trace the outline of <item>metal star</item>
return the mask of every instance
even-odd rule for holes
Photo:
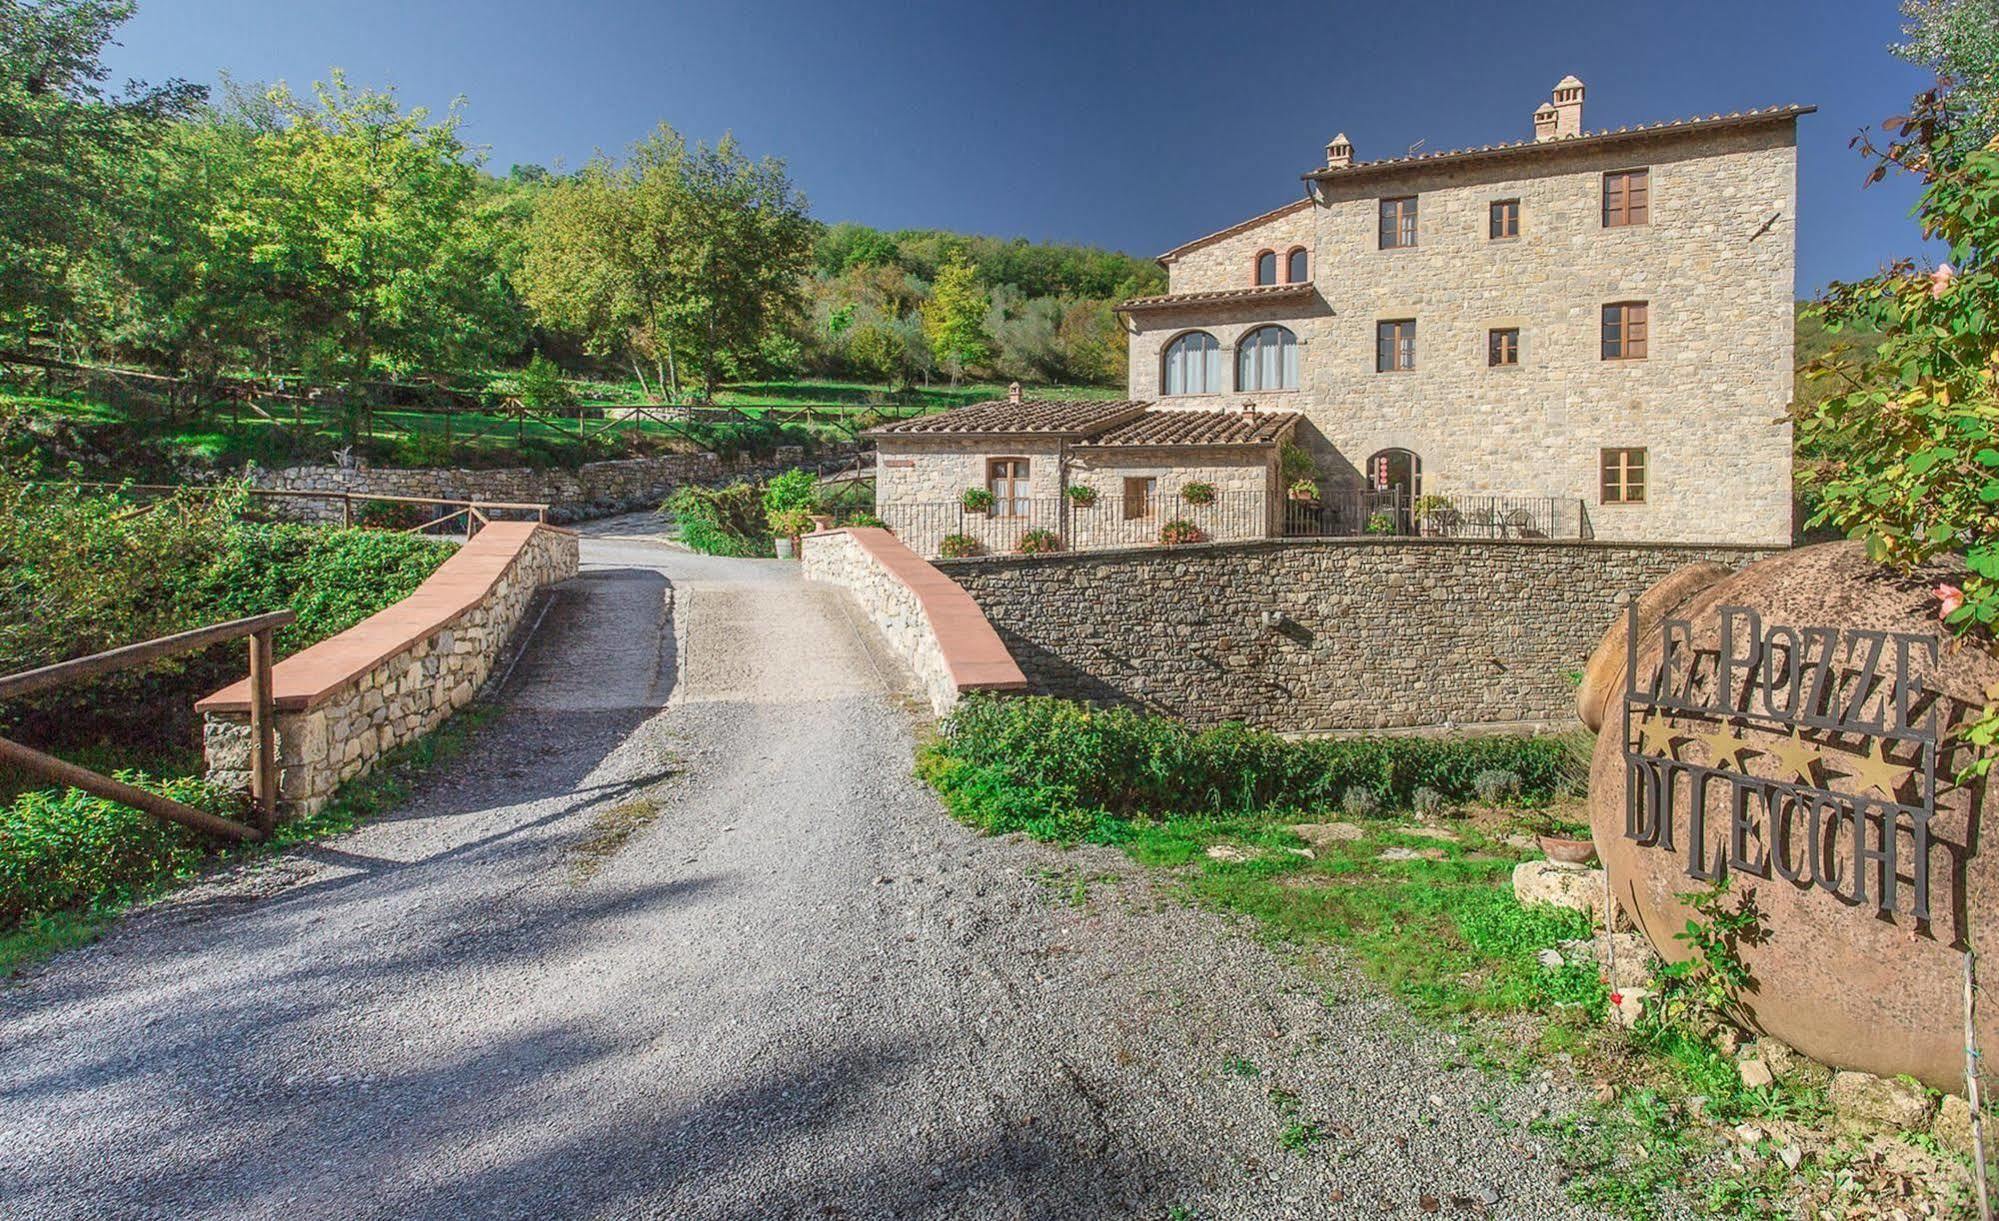
[[[1789,737],[1771,740],[1766,744],[1760,744],[1759,748],[1780,764],[1780,771],[1788,772],[1807,784],[1814,783],[1813,765],[1822,763],[1823,759],[1820,750],[1804,741],[1794,729]]]
[[[1895,765],[1885,758],[1885,742],[1877,737],[1865,754],[1843,754],[1823,761],[1850,776],[1862,791],[1868,788],[1875,788],[1892,800],[1913,772],[1914,768]]]
[[[1708,766],[1718,769],[1726,762],[1739,772],[1745,770],[1739,754],[1747,745],[1724,725],[1718,725],[1716,729],[1706,733],[1693,735],[1693,739],[1704,744],[1709,761]]]
[[[1666,718],[1648,715],[1639,723],[1640,752],[1670,759],[1675,758],[1673,747],[1676,742],[1684,740],[1686,736]]]

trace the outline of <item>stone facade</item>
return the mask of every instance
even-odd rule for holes
[[[975,605],[952,582],[885,531],[863,529],[813,533],[802,538],[802,572],[806,579],[842,585],[852,594],[864,615],[895,653],[910,665],[935,714],[948,715],[964,690],[1013,691],[1024,689],[1027,682]]]
[[[288,817],[308,816],[326,807],[341,784],[369,773],[383,756],[431,731],[476,696],[539,589],[577,574],[579,542],[574,534],[551,527],[492,526],[438,570],[407,602],[423,598],[433,582],[453,580],[452,566],[478,547],[508,546],[497,577],[477,600],[444,623],[419,635],[385,642],[364,639],[370,632],[381,634],[376,620],[365,621],[333,640],[356,643],[345,652],[380,655],[301,707],[287,707],[286,688],[305,652],[280,662],[272,674],[278,698],[277,730],[281,813]],[[245,687],[241,684],[204,700],[204,745],[209,779],[231,788],[248,788],[250,739],[247,713],[226,708]]]
[[[1761,549],[1720,546],[1412,539],[1324,539],[939,562],[937,566],[976,600],[1037,692],[1148,707],[1203,725],[1232,719],[1283,731],[1315,732],[1532,722],[1574,723],[1575,676],[1625,600],[1683,565],[1705,560],[1740,565],[1769,552]]]
[[[1164,255],[1174,295],[1250,286],[1258,252],[1286,249],[1306,245],[1314,294],[1307,302],[1206,302],[1131,311],[1129,397],[1169,406],[1221,408],[1252,396],[1261,406],[1299,408],[1310,422],[1299,433],[1333,483],[1359,483],[1374,453],[1403,448],[1420,458],[1422,494],[1572,497],[1586,506],[1594,537],[1607,540],[1706,541],[1782,546],[1792,538],[1790,401],[1797,194],[1794,110],[1757,120],[1651,128],[1641,134],[1555,139],[1494,154],[1470,153],[1330,170],[1314,184],[1314,198]],[[1298,390],[1161,397],[1161,352],[1174,338],[1196,328],[1213,334],[1224,350],[1224,384],[1233,384],[1234,346],[1245,332],[1271,321],[1292,329],[1301,344]],[[1651,333],[1645,360],[1601,359],[1601,307],[1626,300],[1647,303]],[[1643,505],[1603,504],[1598,481],[1602,448],[1644,447],[1648,490]],[[1605,228],[1600,211],[1606,171],[1649,170],[1650,223]],[[1376,323],[1416,320],[1415,369],[1376,372]],[[1418,201],[1418,245],[1379,249],[1379,200],[1410,195]],[[1519,331],[1519,364],[1489,368],[1486,341],[1494,328]],[[1489,237],[1489,204],[1518,200],[1519,236]]]
[[[550,504],[552,521],[570,521],[657,506],[677,488],[690,484],[708,486],[763,478],[807,464],[802,446],[780,446],[770,460],[743,456],[726,459],[712,452],[676,453],[582,464],[576,468],[396,468],[304,465],[253,473],[253,485],[273,489]],[[265,508],[299,520],[330,524],[343,520],[343,502],[333,498],[273,500]],[[813,455],[822,461],[850,460],[861,452],[860,443],[846,442],[824,447]]]

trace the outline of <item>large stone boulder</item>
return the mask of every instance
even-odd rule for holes
[[[1591,774],[1592,833],[1619,904],[1667,960],[1685,959],[1690,949],[1674,936],[1694,913],[1680,896],[1702,889],[1715,872],[1731,878],[1730,906],[1753,894],[1762,933],[1739,948],[1754,983],[1743,1001],[1755,1026],[1819,1061],[1886,1077],[1907,1073],[1939,1089],[1962,1089],[1964,947],[1975,948],[1990,985],[1999,986],[1999,938],[1993,922],[1999,865],[1980,832],[1985,782],[1954,783],[1970,756],[1949,737],[1999,683],[1999,664],[1981,650],[1961,648],[1939,621],[1935,584],[1961,581],[1962,569],[1940,565],[1905,578],[1870,561],[1858,544],[1838,543],[1787,552],[1732,573],[1711,564],[1685,569],[1660,583],[1637,603],[1636,694],[1627,708],[1627,622],[1620,616],[1593,657],[1578,699],[1582,718],[1599,733]],[[1980,1008],[1985,1064],[1999,1065],[1999,1004]],[[1894,800],[1894,867],[1883,861],[1882,818]],[[1919,914],[1918,878],[1927,875],[1926,919]]]

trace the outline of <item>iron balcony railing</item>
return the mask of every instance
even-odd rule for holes
[[[1420,536],[1494,540],[1577,539],[1592,537],[1584,504],[1575,498],[1492,496],[1434,496],[1413,498],[1402,492],[1352,490],[1309,501],[1275,499],[1254,491],[1218,491],[1210,498],[1193,502],[1174,492],[1129,498],[1106,494],[1087,504],[1065,497],[1012,498],[987,509],[970,509],[957,502],[890,502],[878,507],[879,518],[913,551],[930,558],[1093,550],[1291,537]]]

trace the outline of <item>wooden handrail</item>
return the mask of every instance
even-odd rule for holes
[[[273,633],[296,620],[290,609],[210,625],[0,678],[0,700],[73,683],[245,636],[250,638],[250,680],[253,694],[250,721],[251,806],[259,826],[247,826],[67,762],[0,737],[0,762],[207,834],[251,842],[265,839],[275,823],[278,780],[272,686]]]
[[[54,664],[0,678],[0,699],[12,698],[157,660],[165,657],[289,625],[296,617],[293,611],[285,610],[229,621]]]
[[[354,501],[380,502],[454,507],[460,512],[470,509],[535,512],[539,521],[546,523],[551,505],[546,502],[510,502],[479,499],[410,496],[329,489],[325,490],[243,487],[234,489],[215,485],[194,485],[115,483],[107,481],[71,481],[40,480],[27,482],[29,486],[104,488],[140,492],[174,493],[185,491],[217,493],[235,490],[254,497],[333,500],[349,507],[348,516]]]

